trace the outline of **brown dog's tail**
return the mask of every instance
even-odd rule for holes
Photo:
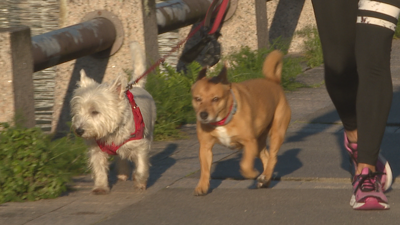
[[[281,83],[281,77],[282,69],[283,61],[282,63],[283,54],[280,50],[275,50],[270,53],[269,53],[264,62],[263,67],[263,73],[266,78],[277,83]]]

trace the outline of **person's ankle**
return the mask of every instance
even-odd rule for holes
[[[358,163],[357,168],[356,175],[357,175],[361,174],[362,170],[367,167],[371,172],[375,172],[376,170],[375,166],[373,165],[362,163]]]
[[[358,138],[357,131],[357,130],[350,131],[346,130],[345,131],[345,132],[349,142],[352,143],[357,143]]]

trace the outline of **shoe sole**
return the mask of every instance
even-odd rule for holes
[[[393,180],[391,167],[390,166],[387,160],[380,154],[379,155],[379,159],[377,159],[385,165],[385,169],[386,177],[385,182],[383,188],[384,190],[382,191],[386,192],[391,186]]]
[[[377,198],[371,197],[367,198],[365,201],[360,203],[355,201],[355,195],[352,195],[350,202],[350,205],[356,210],[385,210],[390,209],[390,208],[389,204],[381,202],[379,202]]]

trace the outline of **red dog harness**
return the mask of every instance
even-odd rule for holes
[[[125,140],[122,144],[116,146],[113,142],[111,145],[107,145],[97,140],[96,141],[101,150],[106,153],[110,155],[114,155],[118,154],[116,152],[121,146],[130,141],[135,140],[143,139],[145,126],[141,112],[139,108],[134,100],[134,97],[132,93],[128,90],[127,89],[126,94],[127,96],[131,106],[134,119],[135,127],[135,132],[131,134],[129,139]]]

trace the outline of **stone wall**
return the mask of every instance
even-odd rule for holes
[[[303,38],[299,37],[296,32],[301,30],[308,26],[315,27],[316,25],[315,19],[312,6],[311,0],[273,0],[267,2],[267,6],[269,37],[270,42],[272,42],[277,38],[281,37],[283,39],[288,41],[289,45],[289,53],[300,53],[304,51]]]
[[[10,122],[14,117],[15,110],[14,109],[14,98],[9,94],[13,93],[12,74],[12,60],[8,59],[11,57],[10,50],[10,39],[9,35],[0,35],[0,68],[2,68],[0,79],[0,89],[2,90],[0,96],[1,100],[0,105],[0,122]]]
[[[59,28],[59,24],[58,20],[59,16],[59,0],[49,0],[45,1],[39,0],[2,0],[0,4],[0,27],[13,27],[22,25],[29,26],[31,31],[31,35],[33,36],[54,30]],[[37,72],[33,74],[35,107],[35,115],[36,125],[46,131],[50,131],[52,127],[55,83],[56,67],[53,67]]]

